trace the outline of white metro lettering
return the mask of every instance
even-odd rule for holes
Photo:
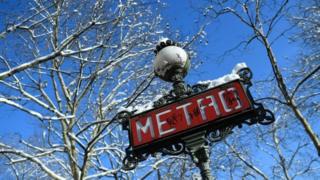
[[[145,124],[144,127],[140,121],[137,121],[136,124],[136,128],[139,142],[143,141],[142,140],[142,136],[141,131],[145,134],[148,132],[148,128],[151,134],[152,139],[153,138],[155,137],[154,130],[152,123],[152,119],[149,115],[149,118],[148,116]]]
[[[188,105],[189,106],[193,104],[190,102],[185,104],[184,104],[176,107],[177,110],[182,109],[183,109],[184,114],[185,118],[186,121],[188,126],[192,125],[191,124],[191,118],[187,109]]]
[[[130,121],[131,133],[132,131],[131,139],[134,143],[134,146],[138,146],[180,133],[184,133],[188,132],[188,129],[199,127],[199,129],[205,129],[212,121],[216,121],[217,124],[224,120],[223,118],[236,113],[242,113],[239,111],[250,107],[250,103],[245,93],[241,88],[241,84],[233,86],[229,86],[226,88],[218,88],[209,90],[201,94],[195,95],[177,102],[172,103],[152,111],[148,111],[135,117]]]
[[[162,116],[163,115],[171,112],[171,110],[166,110],[166,111],[156,114],[156,118],[159,132],[160,136],[162,136],[173,131],[175,131],[176,128],[172,128],[165,131],[162,129],[162,126],[168,122],[166,121],[161,121],[160,116]]]
[[[200,110],[201,116],[204,122],[205,120],[206,122],[207,118],[205,110],[207,107],[213,107],[214,111],[215,109],[215,113],[218,117],[220,114],[220,112],[218,106],[214,97],[215,96],[206,96],[206,99],[210,99],[212,101],[207,105],[203,105],[202,102],[204,99],[202,98],[197,100],[197,103]]]
[[[217,94],[219,94],[219,97],[222,103],[223,107],[225,111],[225,112],[229,112],[232,111],[232,107],[230,107],[228,106],[224,95],[227,93],[232,93],[234,97],[233,99],[235,99],[237,103],[237,105],[238,106],[234,107],[234,110],[240,109],[242,106],[240,100],[239,102],[239,98],[236,92],[236,90],[233,86],[232,88],[227,88],[229,89],[221,91]]]

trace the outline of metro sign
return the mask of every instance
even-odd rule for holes
[[[240,81],[236,80],[228,83],[205,91],[187,98],[163,106],[159,108],[150,110],[129,118],[129,129],[130,143],[133,150],[143,149],[147,147],[157,146],[158,147],[166,144],[165,141],[169,141],[179,136],[183,136],[196,131],[205,129],[221,122],[222,121],[231,121],[233,120],[227,117],[234,117],[252,108],[252,103],[246,93]]]

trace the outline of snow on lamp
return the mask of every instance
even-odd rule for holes
[[[162,79],[163,80],[170,82],[176,82],[183,81],[183,78],[186,76],[190,66],[190,62],[189,57],[186,51],[177,44],[174,42],[168,39],[161,39],[156,47],[155,54],[156,52],[156,57],[154,61],[154,69],[155,75]]]
[[[173,90],[176,97],[183,97],[188,93],[188,89],[184,82],[183,78],[187,75],[190,65],[190,61],[187,52],[176,43],[168,39],[161,39],[158,44],[155,51],[156,55],[154,62],[154,69],[155,75],[165,81],[173,83]]]

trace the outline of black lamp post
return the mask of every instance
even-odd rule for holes
[[[192,92],[185,84],[183,79],[187,75],[190,65],[190,60],[188,55],[186,51],[174,42],[168,39],[164,39],[158,43],[155,51],[156,57],[154,63],[154,71],[156,76],[165,81],[173,83],[173,91],[176,99],[182,98],[187,96]],[[183,138],[185,145],[187,150],[191,156],[193,161],[197,166],[200,170],[202,179],[207,180],[213,179],[211,175],[210,166],[210,161],[209,148],[206,141],[205,137],[206,131],[202,131]]]

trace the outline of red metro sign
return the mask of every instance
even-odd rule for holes
[[[157,142],[161,142],[177,136],[186,134],[197,129],[205,128],[210,125],[222,120],[233,120],[225,117],[234,116],[251,108],[252,104],[239,80],[237,80],[205,91],[195,95],[167,105],[159,108],[150,110],[134,116],[130,118],[129,122],[130,128],[130,140],[133,149],[138,149],[142,147],[148,146]]]

